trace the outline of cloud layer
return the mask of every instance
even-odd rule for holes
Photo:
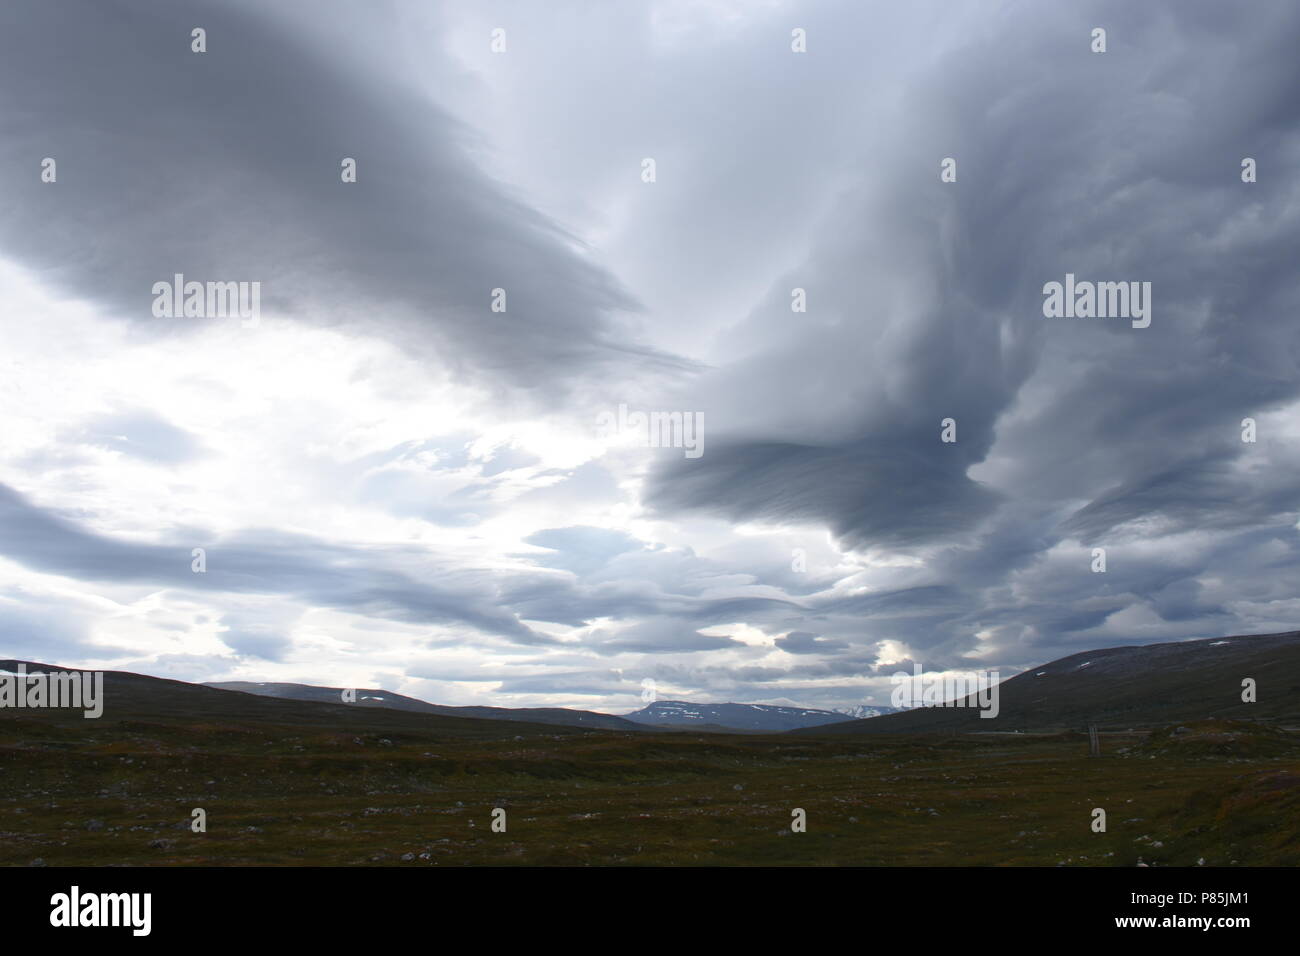
[[[667,697],[838,705],[888,702],[888,674],[900,666],[1024,668],[1083,648],[1295,628],[1300,506],[1300,192],[1299,9],[1283,1],[1234,10],[1215,3],[919,3],[869,9],[855,3],[417,4],[43,2],[16,0],[0,9],[0,281],[5,297],[0,474],[0,649],[9,656],[120,666],[172,676],[379,685],[441,702],[635,708],[646,677]],[[153,318],[151,287],[173,277],[262,282],[263,323]],[[1043,285],[1065,279],[1151,282],[1151,327],[1121,319],[1043,317]],[[598,433],[597,416],[622,406],[703,416],[703,456]],[[191,52],[193,27],[207,29],[207,53]],[[357,159],[357,183],[340,181],[343,158]],[[57,182],[41,182],[43,158],[57,160]],[[791,52],[793,29],[806,30],[807,53]]]

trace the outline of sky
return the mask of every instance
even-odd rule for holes
[[[1291,2],[806,2],[703,0],[457,2],[5,0],[0,18],[0,656],[193,680],[284,681],[383,688],[441,703],[634,711],[644,697],[836,707],[887,703],[899,669],[1019,671],[1090,648],[1295,629],[1300,608],[1300,7]],[[1148,287],[1149,319],[1045,315],[1045,285],[1068,280]],[[258,282],[259,315],[157,315],[155,283]],[[679,413],[695,434],[657,448],[631,425],[645,413]]]

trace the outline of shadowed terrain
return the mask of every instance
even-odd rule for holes
[[[562,708],[507,708],[480,706],[453,706],[439,705],[380,689],[355,689],[355,701],[348,706],[385,707],[455,717],[467,717],[635,731],[639,726],[631,721],[613,715]],[[209,682],[205,686],[265,696],[330,703],[341,703],[343,688],[325,687],[295,683],[273,682],[242,682]]]
[[[1218,719],[1104,735],[1101,756],[1090,758],[1083,733],[842,735],[738,735],[608,731],[437,715],[397,709],[285,700],[129,674],[108,673],[104,717],[91,721],[71,711],[0,710],[0,863],[7,865],[427,865],[504,864],[895,865],[1300,865],[1300,737],[1269,723]],[[1107,832],[1092,832],[1093,809],[1107,810]],[[191,832],[193,809],[207,814],[207,833]],[[506,810],[506,832],[492,832],[492,809]],[[807,832],[790,829],[795,809],[806,811]]]
[[[995,719],[981,718],[972,698],[968,707],[927,707],[824,727],[803,729],[800,733],[959,733],[1001,731],[1052,731],[1086,728],[1089,724],[1116,730],[1207,718],[1238,718],[1300,726],[1300,631],[1269,635],[1245,636],[1102,649],[1075,654],[1029,670],[999,684],[999,713]],[[1242,681],[1247,677],[1256,682],[1256,702],[1242,702]]]

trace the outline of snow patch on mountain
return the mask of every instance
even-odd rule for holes
[[[692,702],[663,700],[654,702],[642,709],[626,715],[627,719],[646,724],[670,726],[708,725],[740,730],[780,732],[786,730],[843,722],[892,712],[893,708],[863,705],[841,710],[826,710],[814,708],[754,703],[701,704]]]

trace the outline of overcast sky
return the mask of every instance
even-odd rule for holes
[[[887,702],[899,666],[1017,671],[1091,647],[1294,629],[1300,614],[1300,6],[1295,3],[677,0],[472,2],[4,0],[0,27],[0,655],[194,680],[278,680],[386,688],[441,703],[635,710],[648,677],[661,698],[838,706]],[[1044,283],[1083,280],[1151,282],[1149,328],[1117,318],[1044,317]],[[188,280],[260,282],[261,319],[154,316],[153,285],[179,273]],[[647,446],[596,423],[621,406],[702,420],[701,454]]]

